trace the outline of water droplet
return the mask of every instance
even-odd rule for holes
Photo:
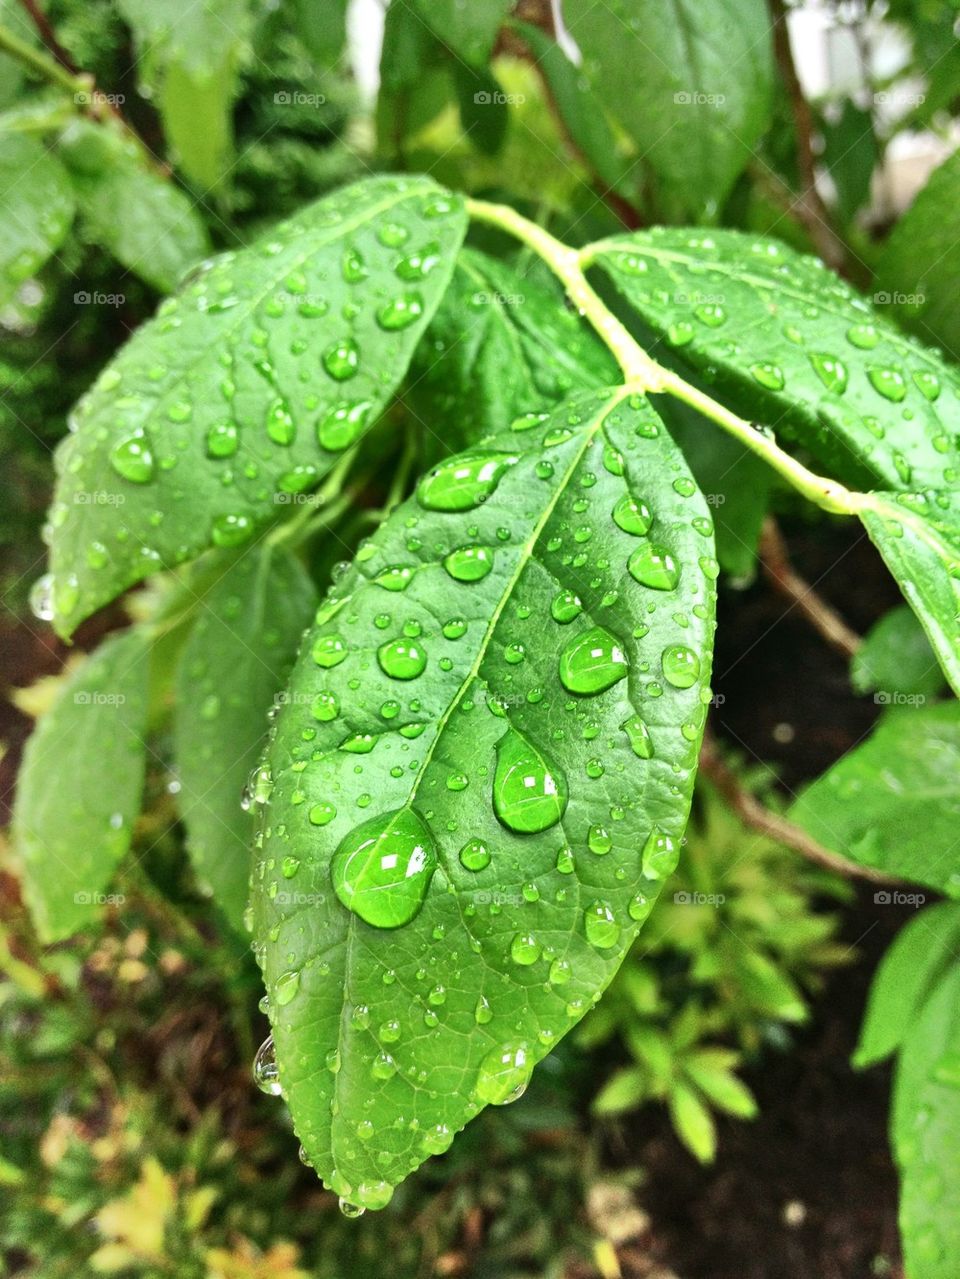
[[[617,639],[602,627],[595,627],[572,637],[563,649],[559,661],[559,675],[564,687],[572,692],[582,694],[596,694],[609,688],[627,675],[628,669],[627,659]]]
[[[314,642],[311,652],[313,660],[320,667],[328,669],[337,665],[344,661],[348,654],[348,650],[345,642],[341,636],[335,635],[320,635]]]
[[[619,940],[621,929],[610,907],[601,901],[595,901],[584,911],[584,923],[587,940],[598,949],[609,949],[615,946]]]
[[[315,696],[311,705],[311,715],[320,722],[327,722],[336,718],[340,709],[339,699],[333,692],[321,691]]]
[[[906,397],[907,391],[906,381],[902,373],[897,369],[881,366],[870,366],[867,371],[868,378],[871,384],[878,393],[888,400],[896,403],[900,402]]]
[[[214,518],[211,529],[211,539],[214,544],[221,547],[231,547],[239,545],[247,541],[253,532],[253,524],[250,518],[244,514],[225,513]]]
[[[671,837],[654,828],[646,842],[642,852],[642,871],[649,878],[658,880],[664,878],[675,870],[678,858],[678,852]]]
[[[864,323],[851,326],[847,331],[846,336],[849,342],[860,350],[867,350],[875,348],[880,340],[880,335],[874,324]]]
[[[273,442],[287,447],[294,441],[296,432],[293,420],[287,403],[281,398],[276,398],[268,407],[266,418],[266,428],[268,436]]]
[[[593,825],[588,830],[588,848],[596,855],[606,855],[611,851],[613,843],[608,831],[603,826]]]
[[[701,666],[699,658],[693,650],[683,645],[674,645],[666,647],[661,656],[661,664],[664,676],[669,683],[680,690],[690,688],[698,679]]]
[[[936,374],[927,370],[916,370],[912,375],[915,384],[927,400],[932,402],[937,400],[941,392],[941,383]]]
[[[360,401],[343,401],[335,404],[317,424],[316,430],[318,442],[325,450],[339,452],[353,444],[365,428],[373,403],[367,399]]]
[[[439,1155],[448,1150],[453,1140],[453,1134],[446,1124],[439,1123],[425,1130],[421,1139],[422,1149],[430,1155]]]
[[[525,1091],[531,1077],[533,1066],[529,1059],[526,1046],[522,1044],[507,1044],[502,1047],[492,1049],[483,1059],[480,1065],[474,1091],[477,1099],[483,1103],[501,1105],[517,1100]]]
[[[277,1005],[282,1007],[290,1003],[297,993],[299,988],[300,976],[299,970],[291,970],[278,977],[273,990],[273,997]]]
[[[336,815],[336,809],[332,804],[323,802],[312,806],[309,811],[308,815],[308,819],[312,825],[319,826],[324,826],[329,824],[333,820]]]
[[[338,381],[345,381],[355,376],[359,369],[360,358],[358,344],[351,338],[346,338],[332,343],[323,353],[322,362],[325,369],[332,378]]]
[[[560,820],[566,805],[567,795],[565,782],[562,775],[555,773],[540,752],[519,733],[511,728],[497,744],[497,763],[493,786],[494,809],[501,822],[511,830],[522,833],[532,833],[548,829]]]
[[[403,638],[398,638],[385,643],[378,649],[377,656],[381,668],[389,677],[405,680],[417,678],[425,669],[427,662],[427,655],[422,644]]]
[[[144,432],[137,432],[117,442],[112,449],[110,455],[110,463],[114,471],[123,478],[133,483],[142,484],[149,483],[153,476],[155,462],[149,439]]]
[[[628,570],[637,582],[650,588],[658,590],[673,590],[679,581],[679,569],[670,553],[656,544],[645,542],[634,551],[628,562]]]
[[[653,758],[653,749],[652,740],[648,729],[641,717],[635,715],[624,722],[621,727],[626,733],[632,750],[639,758],[648,759]]]
[[[405,590],[413,579],[415,570],[412,566],[394,565],[383,570],[374,580],[378,585],[390,591],[397,592]]]
[[[474,582],[486,577],[493,567],[494,557],[493,551],[487,547],[476,545],[468,545],[453,550],[443,559],[444,567],[451,577],[461,582]]]
[[[423,315],[423,303],[421,295],[415,292],[407,292],[391,300],[377,312],[377,322],[385,331],[399,331],[407,328]]]
[[[848,381],[848,370],[841,360],[834,356],[823,352],[811,352],[809,358],[811,365],[826,388],[837,394],[843,394],[846,389]]]
[[[405,808],[366,821],[349,833],[339,845],[332,862],[333,887],[339,900],[365,922],[379,928],[393,928],[406,924],[415,917],[421,907],[437,864],[434,843],[425,825],[413,811]]]
[[[778,365],[770,362],[758,362],[750,366],[750,372],[756,382],[768,390],[779,391],[783,389],[785,382],[783,371]]]
[[[222,458],[231,456],[236,453],[239,442],[239,431],[234,423],[224,421],[213,424],[206,433],[206,454],[211,458]]]
[[[479,451],[460,455],[444,462],[425,475],[418,485],[417,496],[420,503],[428,509],[443,511],[461,511],[470,509],[480,504],[495,490],[505,471],[517,461],[517,454],[488,451]]]
[[[518,933],[513,937],[510,949],[511,959],[520,966],[529,966],[537,962],[542,953],[542,946],[532,934],[526,933]]]
[[[612,515],[615,523],[624,531],[633,535],[642,536],[648,532],[653,520],[651,512],[644,502],[628,494],[624,494],[617,502],[613,509]]]
[[[253,1074],[255,1083],[261,1091],[274,1096],[279,1096],[282,1090],[280,1083],[273,1036],[269,1035],[260,1046],[256,1054],[253,1065]]]
[[[582,603],[577,595],[572,590],[561,590],[554,598],[551,604],[551,614],[555,621],[564,624],[571,622],[582,612]]]

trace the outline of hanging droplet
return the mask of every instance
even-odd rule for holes
[[[484,501],[494,492],[505,471],[519,460],[516,454],[488,451],[479,451],[459,455],[442,463],[424,476],[417,487],[417,498],[426,509],[449,512],[472,509]]]
[[[517,731],[510,729],[497,744],[497,763],[493,786],[493,801],[496,814],[503,824],[515,832],[530,833],[545,830],[559,822],[566,805],[567,793],[565,781],[561,774],[554,772],[541,753]]]
[[[344,838],[333,857],[332,872],[334,891],[343,904],[365,922],[379,928],[396,928],[414,919],[421,907],[437,864],[434,842],[425,825],[411,809],[405,808],[378,816],[359,825]]]
[[[502,1105],[517,1100],[527,1088],[533,1067],[525,1044],[507,1044],[500,1048],[494,1048],[484,1057],[480,1065],[474,1091],[478,1101],[487,1104]]]
[[[253,1065],[253,1074],[256,1085],[262,1092],[278,1097],[282,1092],[276,1058],[273,1036],[269,1035],[260,1046],[256,1054]]]
[[[559,661],[559,673],[562,684],[571,692],[582,694],[596,694],[609,688],[627,675],[628,669],[627,659],[617,639],[602,627],[594,627],[571,638],[562,650]]]
[[[678,859],[678,852],[672,839],[655,828],[651,833],[643,848],[641,862],[644,875],[657,880],[665,878],[675,870]]]

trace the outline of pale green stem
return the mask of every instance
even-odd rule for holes
[[[45,53],[37,49],[4,26],[0,25],[0,51],[4,51],[47,79],[75,95],[89,90],[92,82],[90,77],[71,74]]]
[[[791,485],[819,507],[833,513],[856,514],[870,503],[868,495],[848,490],[842,485],[808,469],[778,445],[771,435],[735,413],[652,358],[605,305],[586,278],[585,268],[592,264],[596,245],[580,251],[570,248],[508,206],[469,199],[466,206],[472,218],[499,227],[533,249],[554,272],[581,315],[589,321],[619,363],[627,386],[639,393],[665,393],[677,397],[716,423],[766,462]]]

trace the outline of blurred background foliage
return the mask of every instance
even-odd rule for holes
[[[3,645],[13,689],[5,709],[3,775],[9,789],[19,742],[51,698],[66,654],[32,625],[25,602],[43,558],[41,527],[51,482],[50,456],[78,396],[163,294],[206,253],[238,245],[308,200],[371,170],[424,170],[457,189],[508,200],[574,243],[653,222],[700,222],[773,234],[826,260],[927,341],[959,356],[956,138],[960,64],[952,0],[841,0],[786,8],[781,0],[733,0],[724,6],[613,0],[609,4],[438,0],[278,0],[267,6],[243,0],[0,0],[0,441]],[[679,874],[602,1003],[543,1066],[522,1106],[484,1117],[362,1226],[339,1218],[335,1201],[300,1164],[282,1107],[252,1089],[248,1064],[265,1029],[255,967],[198,892],[185,862],[160,731],[133,860],[106,906],[103,934],[42,951],[21,908],[15,865],[2,872],[0,1103],[3,1273],[54,1277],[87,1274],[284,1279],[370,1275],[668,1275],[646,1212],[639,1134],[675,1130],[673,1161],[713,1159],[722,1133],[757,1114],[756,1081],[822,1012],[821,993],[860,932],[851,884],[745,824],[709,781],[700,786]],[[874,712],[855,697],[891,681],[872,672],[909,663],[929,691],[929,652],[882,591],[854,604],[860,625],[891,633],[859,656],[851,691],[845,663],[826,673],[821,706],[841,704],[843,727],[823,751],[789,753],[790,725],[777,724],[766,759],[794,784],[833,760],[865,730]],[[698,477],[715,497],[728,596],[747,599],[747,615],[732,644],[750,642],[751,581],[763,519],[772,508],[806,545],[811,517],[767,484],[725,484],[732,462],[715,435],[712,448],[690,444]],[[321,584],[365,528],[348,515],[313,567]],[[770,771],[732,764],[739,792],[782,808]],[[34,195],[25,219],[17,182],[27,172]],[[701,1258],[684,1275],[728,1275]],[[875,1275],[896,1263],[870,1253]],[[812,531],[835,552],[832,530]]]

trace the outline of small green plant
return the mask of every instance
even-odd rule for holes
[[[833,940],[839,917],[816,909],[816,899],[850,900],[847,882],[804,861],[771,839],[748,831],[706,782],[700,784],[670,892],[662,899],[601,1001],[576,1031],[577,1044],[588,1049],[617,1036],[633,1061],[614,1072],[596,1096],[593,1109],[600,1115],[618,1115],[652,1099],[667,1101],[679,1136],[698,1158],[709,1161],[716,1149],[716,1136],[711,1107],[746,1119],[756,1114],[756,1101],[736,1073],[744,1055],[753,1060],[761,1049],[785,1047],[785,1030],[808,1018],[807,990],[818,991],[824,970],[850,959],[850,951]]]

